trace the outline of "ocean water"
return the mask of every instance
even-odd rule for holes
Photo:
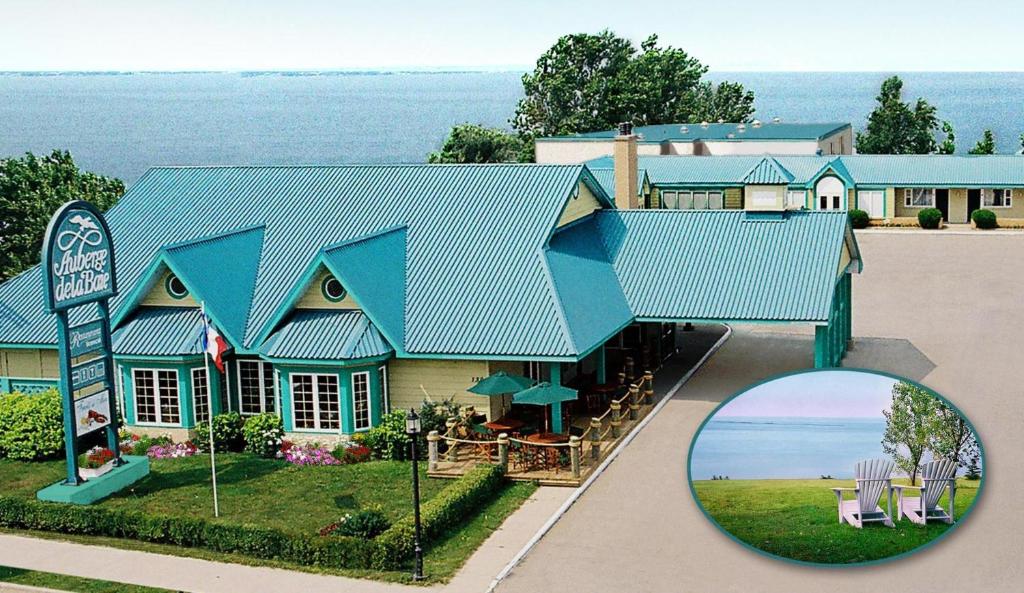
[[[828,475],[838,478],[852,478],[854,464],[861,460],[886,457],[881,448],[881,440],[885,430],[885,418],[844,418],[726,417],[710,419],[699,434],[693,448],[690,469],[692,479],[710,479],[713,475],[727,476],[732,479],[813,478]]]
[[[429,151],[438,149],[451,125],[467,122],[506,126],[521,93],[520,72],[460,73],[395,73],[304,75],[284,73],[164,73],[45,75],[0,74],[0,157],[60,148],[70,150],[82,167],[132,182],[154,165],[399,163],[422,162]],[[996,131],[1000,152],[1015,152],[1024,126],[1024,73],[904,73],[906,97],[923,96],[939,108],[939,116],[954,123],[962,151],[971,147],[986,126]],[[767,120],[776,115],[787,121],[847,121],[862,129],[885,73],[727,73],[710,77],[740,81],[755,92],[758,117]]]

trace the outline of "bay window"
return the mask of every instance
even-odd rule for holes
[[[337,375],[323,374],[294,373],[290,375],[290,379],[294,424],[296,430],[336,431],[341,429],[339,397],[339,383]]]
[[[209,385],[205,368],[192,368],[191,373],[192,389],[195,419],[196,423],[205,423],[209,421],[210,408]]]
[[[180,425],[181,421],[180,414],[178,374],[176,370],[170,369],[132,369],[134,399],[136,411],[136,422],[140,423]]]
[[[276,391],[272,364],[257,360],[238,360],[236,364],[238,381],[238,390],[240,405],[240,414],[245,415],[251,415],[276,412]]]
[[[353,424],[354,430],[359,431],[369,429],[371,425],[370,396],[370,374],[367,372],[356,372],[351,374],[351,383],[353,406]]]

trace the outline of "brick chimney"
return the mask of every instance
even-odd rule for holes
[[[638,209],[637,189],[638,179],[637,144],[637,137],[633,134],[631,122],[619,123],[618,133],[614,140],[613,159],[614,165],[615,187],[614,201],[618,209]]]

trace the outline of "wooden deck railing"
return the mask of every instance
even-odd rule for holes
[[[587,470],[595,466],[623,434],[625,425],[631,428],[639,421],[642,408],[650,408],[654,400],[653,373],[646,373],[629,385],[625,396],[610,401],[607,409],[601,415],[592,417],[582,434],[570,436],[566,443],[540,443],[518,438],[502,432],[495,439],[475,432],[464,418],[448,418],[444,435],[432,430],[428,435],[428,471],[437,473],[442,463],[458,465],[473,462],[499,463],[507,474],[523,474],[538,470],[552,471],[556,474],[564,470],[577,482]]]

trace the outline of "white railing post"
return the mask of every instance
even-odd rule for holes
[[[581,439],[577,436],[570,436],[569,443],[571,467],[572,474],[574,478],[579,478],[581,474]]]
[[[439,450],[439,444],[440,436],[436,430],[429,432],[427,436],[428,448],[428,470],[432,472],[436,472],[438,468]]]

